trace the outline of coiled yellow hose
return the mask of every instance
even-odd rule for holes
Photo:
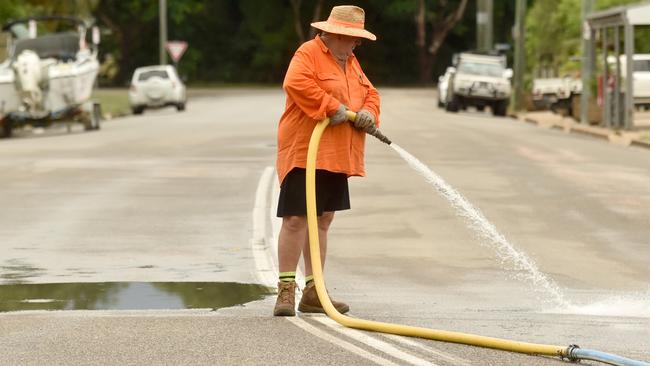
[[[456,332],[416,327],[354,318],[340,314],[333,306],[327,293],[322,271],[320,255],[311,255],[311,261],[316,290],[321,303],[327,315],[334,320],[344,326],[359,329],[393,334],[470,345],[528,354],[545,355],[565,357],[569,357],[569,351],[572,347],[538,344],[514,341]],[[317,220],[315,182],[316,161],[320,140],[323,132],[330,122],[327,118],[317,124],[312,134],[308,150],[306,170],[306,191],[308,231],[311,253],[320,253]],[[348,118],[353,121],[357,115],[353,112],[348,112]]]

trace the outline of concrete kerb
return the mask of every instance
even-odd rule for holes
[[[616,131],[601,127],[583,125],[575,122],[573,120],[549,113],[546,116],[546,113],[532,116],[527,113],[510,116],[516,119],[528,123],[536,125],[541,128],[562,130],[566,133],[577,133],[606,140],[613,144],[625,146],[636,146],[650,149],[650,142],[642,140],[633,135],[635,134],[623,131]]]

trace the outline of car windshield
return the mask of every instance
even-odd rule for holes
[[[650,72],[650,60],[634,60],[634,71],[649,72]]]
[[[497,64],[486,63],[470,62],[461,62],[457,70],[462,73],[478,75],[497,77],[501,77],[504,72],[504,68]]]
[[[153,77],[158,77],[164,79],[168,79],[169,77],[168,73],[164,70],[149,70],[151,71],[146,71],[141,73],[138,78],[138,81],[145,81]]]

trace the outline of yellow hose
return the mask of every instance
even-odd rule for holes
[[[568,347],[520,342],[463,333],[401,325],[397,324],[358,319],[340,314],[334,307],[327,293],[322,271],[320,255],[311,255],[311,261],[316,290],[321,303],[327,315],[334,320],[344,326],[359,329],[434,340],[496,349],[521,353],[567,357],[568,353]],[[308,150],[306,170],[306,194],[308,230],[311,253],[320,253],[317,221],[315,183],[316,159],[320,141],[323,132],[330,122],[327,118],[317,124],[311,136]],[[348,118],[353,121],[357,115],[353,112],[348,112]]]

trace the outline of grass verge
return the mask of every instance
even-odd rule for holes
[[[131,112],[128,100],[128,89],[124,88],[102,88],[94,90],[92,99],[100,103],[102,112],[105,118],[109,119],[126,115],[131,114]]]

